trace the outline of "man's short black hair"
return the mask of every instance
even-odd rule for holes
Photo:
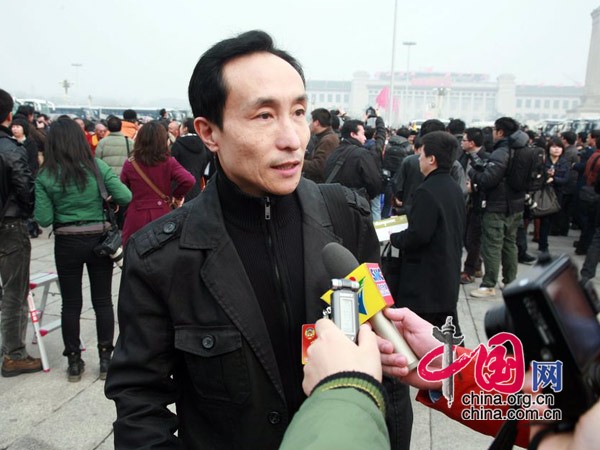
[[[413,143],[415,150],[416,150],[420,149],[423,145],[423,141],[421,137],[420,136],[416,136],[413,142]]]
[[[596,129],[594,130],[593,130],[589,133],[591,138],[595,139],[596,141],[596,148],[600,148],[600,129]]]
[[[411,134],[409,129],[406,127],[401,127],[396,130],[396,135],[403,137],[407,139],[409,138],[410,134]]]
[[[507,138],[514,133],[519,130],[519,125],[517,121],[512,118],[508,117],[501,117],[495,121],[494,126],[497,131],[501,130],[503,133],[503,138]]]
[[[365,126],[364,128],[364,132],[366,139],[372,139],[375,133],[376,129],[373,127],[369,126]]]
[[[7,120],[9,114],[11,113],[14,106],[14,102],[12,97],[7,91],[0,89],[0,124]]]
[[[336,131],[340,129],[340,119],[338,115],[332,110],[331,112],[330,110],[331,118],[331,126],[334,131]]]
[[[311,116],[313,121],[318,121],[321,127],[331,127],[331,119],[332,117],[330,112],[324,108],[317,108],[311,112]]]
[[[449,171],[454,161],[454,157],[453,157],[456,146],[456,138],[448,132],[442,131],[433,131],[422,137],[424,146],[424,152],[426,156],[435,156],[438,169],[446,170]]]
[[[587,138],[587,135],[588,133],[584,131],[582,131],[577,133],[577,136],[581,141],[585,142]]]
[[[465,122],[460,119],[452,119],[447,126],[448,132],[455,135],[464,133],[466,126]]]
[[[15,114],[21,114],[28,118],[30,115],[34,115],[35,111],[34,107],[30,105],[20,105],[17,110]]]
[[[445,127],[444,123],[437,119],[429,119],[424,122],[421,126],[419,134],[422,137],[431,132],[436,131],[445,131]]]
[[[481,128],[472,127],[465,130],[464,131],[464,137],[475,144],[475,146],[480,147],[483,145],[483,134]]]
[[[188,133],[195,133],[194,124],[194,119],[192,118],[185,118],[182,124],[188,131]]]
[[[115,116],[109,116],[107,119],[107,127],[110,132],[120,132],[122,128],[122,123],[121,119]]]
[[[133,122],[137,121],[137,114],[135,110],[131,109],[127,109],[123,111],[123,119],[127,121]]]
[[[194,117],[203,117],[216,125],[221,130],[223,126],[223,112],[229,91],[232,87],[226,85],[223,75],[223,68],[227,63],[235,58],[259,52],[267,52],[279,57],[290,64],[298,73],[305,85],[304,75],[300,64],[288,53],[275,47],[271,36],[260,30],[253,30],[241,34],[233,38],[223,40],[214,45],[203,54],[196,65],[189,83],[188,94]]]
[[[577,135],[572,131],[565,131],[561,133],[561,137],[566,140],[569,145],[571,145],[575,144],[577,137]]]
[[[341,129],[341,137],[344,138],[349,138],[351,137],[351,133],[357,133],[358,131],[358,127],[361,126],[364,128],[364,123],[362,122],[363,121],[351,119],[353,120],[349,120],[345,121]]]

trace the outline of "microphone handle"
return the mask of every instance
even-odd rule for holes
[[[419,360],[414,353],[393,323],[384,315],[382,310],[371,317],[370,322],[377,335],[391,342],[393,345],[395,352],[405,356],[407,359],[408,366],[410,370],[416,368]]]

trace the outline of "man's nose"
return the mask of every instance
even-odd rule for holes
[[[301,126],[288,116],[284,116],[280,121],[276,143],[277,148],[283,150],[296,150],[300,148],[301,144],[301,140],[300,136],[301,130]]]

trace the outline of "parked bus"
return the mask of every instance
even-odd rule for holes
[[[97,120],[99,117],[99,110],[96,108],[87,106],[71,105],[56,105],[54,111],[55,115],[66,115],[75,116],[82,119],[93,120]]]
[[[47,115],[54,114],[55,107],[54,103],[41,99],[19,99],[19,102],[24,105],[29,105],[33,107],[36,112],[45,114]]]

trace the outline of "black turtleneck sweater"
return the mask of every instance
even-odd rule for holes
[[[306,321],[305,293],[304,288],[304,262],[302,232],[302,212],[297,195],[255,197],[245,194],[219,171],[216,181],[226,228],[240,257],[259,303],[269,334],[282,381],[290,418],[297,411],[305,397],[301,387],[303,372],[301,361],[301,327]],[[246,297],[239,301],[249,301]]]

